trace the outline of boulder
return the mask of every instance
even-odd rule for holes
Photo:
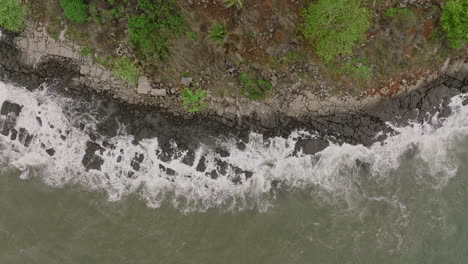
[[[181,83],[185,86],[189,86],[193,80],[193,78],[191,77],[185,77],[181,78]]]
[[[165,89],[152,89],[151,91],[151,95],[156,96],[166,96],[167,94]]]
[[[138,82],[138,94],[146,94],[150,93],[152,89],[149,79],[144,76],[140,76]]]

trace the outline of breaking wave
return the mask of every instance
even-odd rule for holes
[[[295,131],[286,138],[279,137],[265,138],[261,134],[250,133],[248,142],[240,149],[237,139],[214,138],[216,148],[199,142],[194,149],[179,149],[175,141],[171,143],[175,152],[163,159],[160,154],[162,150],[158,138],[144,139],[135,143],[134,137],[125,133],[125,125],[121,124],[117,136],[105,140],[97,139],[99,146],[95,154],[101,159],[100,170],[86,169],[82,159],[87,153],[91,139],[90,131],[96,132],[96,126],[103,117],[98,114],[99,102],[83,102],[58,95],[43,87],[32,92],[25,89],[0,82],[0,106],[7,102],[23,106],[13,126],[18,135],[14,137],[8,132],[0,134],[0,164],[6,168],[21,171],[21,178],[37,177],[50,186],[59,187],[69,184],[77,184],[89,190],[105,190],[111,202],[135,193],[151,207],[160,207],[167,202],[184,212],[204,211],[210,208],[223,208],[229,210],[244,210],[257,209],[263,211],[271,207],[279,191],[310,190],[328,197],[344,199],[351,203],[355,197],[362,195],[367,185],[383,184],[392,180],[390,175],[400,167],[401,163],[410,160],[414,166],[413,177],[416,182],[440,189],[456,174],[457,168],[453,150],[458,143],[466,138],[468,131],[468,106],[463,105],[464,96],[455,96],[450,102],[451,114],[445,118],[434,117],[426,122],[414,123],[404,127],[392,127],[398,133],[388,136],[386,140],[369,146],[330,143],[328,147],[313,156],[294,151],[299,138],[313,136],[313,131]],[[4,113],[0,118],[0,131],[4,131],[11,117]],[[85,129],[80,124],[87,124]]]

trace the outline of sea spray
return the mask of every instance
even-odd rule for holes
[[[301,152],[295,153],[297,139],[314,136],[314,131],[295,131],[288,138],[274,137],[266,139],[260,134],[250,133],[248,143],[243,151],[236,147],[236,140],[217,139],[216,145],[227,150],[229,155],[221,155],[213,147],[200,142],[194,150],[194,165],[185,164],[182,160],[188,150],[180,150],[171,159],[163,160],[156,154],[160,149],[158,138],[144,139],[134,145],[134,137],[120,130],[117,136],[106,140],[109,147],[97,152],[103,161],[101,170],[86,170],[82,163],[91,132],[96,134],[96,127],[101,117],[96,114],[99,103],[83,102],[58,95],[48,91],[46,87],[31,92],[22,88],[0,83],[0,105],[7,100],[23,107],[16,124],[16,129],[24,128],[34,137],[28,146],[6,136],[0,135],[0,161],[12,168],[20,170],[23,178],[38,177],[48,185],[59,187],[69,184],[78,184],[90,190],[105,190],[110,201],[116,201],[136,192],[150,207],[159,207],[166,202],[185,212],[204,211],[210,208],[224,208],[230,210],[243,210],[256,209],[263,211],[274,205],[275,194],[277,190],[309,189],[352,204],[367,182],[386,182],[403,160],[410,158],[419,171],[413,177],[419,182],[435,188],[442,188],[458,169],[451,151],[460,140],[465,139],[468,132],[468,107],[463,105],[464,96],[454,97],[449,106],[453,112],[450,116],[421,123],[411,123],[403,128],[390,125],[398,133],[388,136],[385,141],[375,143],[369,147],[331,142],[329,147],[314,155],[305,155]],[[226,164],[224,174],[217,173],[217,177],[210,177],[207,172],[220,171],[219,164]],[[144,157],[136,170],[133,161],[138,154]],[[201,172],[196,168],[202,158],[207,169]],[[54,149],[54,156],[47,153],[46,149]],[[79,123],[86,124],[86,129],[80,129]],[[173,148],[177,149],[177,144],[173,142]]]

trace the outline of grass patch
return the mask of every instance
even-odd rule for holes
[[[353,58],[345,63],[344,66],[344,73],[347,74],[353,78],[357,80],[363,81],[368,79],[369,77],[370,72],[370,68],[367,61],[364,59],[359,59]]]
[[[223,3],[226,8],[230,8],[234,6],[236,6],[237,9],[241,9],[243,7],[243,3],[242,0],[222,0]]]
[[[264,80],[255,76],[249,76],[249,74],[242,72],[241,72],[238,77],[240,82],[241,82],[242,87],[241,91],[241,95],[245,96],[250,99],[257,100],[265,98],[267,92],[271,91],[272,87],[272,86],[271,82],[267,81]]]
[[[89,43],[88,42],[89,37],[87,33],[83,33],[76,27],[71,24],[69,24],[66,33],[65,31],[65,36],[72,41],[76,43],[81,46],[85,46]]]
[[[446,33],[447,38],[449,46],[456,49],[461,48],[463,44],[468,42],[468,0],[451,0],[446,3],[443,9],[441,19],[442,23],[442,27]]]
[[[137,85],[138,83],[139,74],[139,70],[138,68],[133,61],[129,60],[131,59],[127,57],[121,57],[114,60],[112,64],[113,71],[113,75],[117,78],[123,81],[124,81],[130,85]]]
[[[209,36],[209,40],[214,43],[219,44],[223,44],[228,34],[228,31],[227,26],[225,21],[221,23],[219,22],[215,22],[208,31]]]
[[[135,47],[138,56],[146,60],[165,60],[169,54],[168,44],[170,39],[183,33],[187,30],[187,25],[185,20],[179,12],[175,0],[138,0],[138,8],[141,13],[131,15],[127,18],[130,43]]]
[[[92,49],[88,46],[90,45],[88,45],[84,46],[81,50],[80,48],[79,54],[82,56],[87,56],[91,54],[92,53]]]
[[[81,23],[79,22],[84,22],[87,20],[88,14],[88,6],[81,0],[60,0],[60,5],[63,9],[63,10],[65,17],[71,21]]]
[[[386,10],[384,14],[384,18],[390,21],[391,25],[397,29],[400,30],[406,30],[412,28],[417,27],[420,23],[418,16],[411,10],[407,8],[400,8],[394,7]]]
[[[26,15],[26,7],[21,4],[19,0],[2,0],[2,3],[0,5],[0,27],[10,31],[17,32],[21,30],[23,26],[23,22]]]
[[[316,54],[328,62],[340,54],[350,54],[353,48],[360,40],[364,38],[364,34],[370,26],[370,13],[368,9],[363,7],[360,0],[321,0],[311,3],[300,12],[304,21],[298,31],[308,40],[314,44]]]
[[[297,60],[299,56],[299,53],[296,51],[290,51],[285,53],[279,58],[280,63],[287,64],[287,65]]]
[[[203,90],[199,89],[195,91],[192,90],[188,88],[186,88],[181,92],[183,106],[187,111],[191,113],[195,113],[206,107],[206,103],[205,105],[204,100],[206,98],[206,94]]]
[[[384,16],[386,18],[393,18],[397,16],[402,16],[406,15],[409,12],[411,12],[411,10],[407,8],[403,8],[394,7],[390,8],[389,8],[385,11]]]

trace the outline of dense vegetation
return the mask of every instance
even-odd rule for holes
[[[219,22],[215,22],[209,30],[208,32],[210,41],[211,41],[217,44],[221,44],[224,43],[226,36],[227,38],[228,32],[226,22],[221,23]]]
[[[137,66],[127,57],[121,57],[123,58],[118,58],[114,61],[112,66],[113,68],[113,75],[131,85],[137,85],[138,83],[139,74],[139,70]]]
[[[327,61],[331,60],[340,54],[350,54],[353,48],[356,44],[363,36],[370,26],[370,13],[362,4],[360,0],[318,0],[320,1],[310,3],[302,12],[304,22],[299,30],[306,39],[314,43],[316,53],[321,57]]]
[[[265,98],[267,92],[271,91],[272,87],[271,83],[255,76],[251,76],[251,74],[246,74],[248,73],[241,72],[239,75],[239,82],[240,80],[242,86],[241,93],[243,95],[250,99],[256,100]]]
[[[136,49],[137,54],[141,57],[147,60],[163,60],[168,56],[169,52],[168,47],[169,41],[173,36],[177,36],[185,31],[187,27],[185,20],[179,13],[176,4],[175,0],[138,0],[139,14],[134,14],[128,17],[128,27],[130,42]]]
[[[77,22],[84,22],[87,20],[88,14],[88,6],[82,1],[84,0],[60,0],[60,4],[63,9],[64,14],[66,18],[72,21]]]
[[[20,4],[19,0],[2,0],[2,3],[0,5],[0,27],[10,31],[16,32],[21,30],[23,26],[23,21],[26,15],[26,7]]]
[[[206,98],[206,94],[203,90],[199,89],[195,91],[193,91],[189,88],[185,88],[181,93],[183,106],[187,111],[191,113],[195,113],[206,107],[206,104],[202,101]]]
[[[441,18],[442,22],[442,26],[446,33],[449,43],[452,48],[461,48],[462,44],[468,42],[468,0],[451,0],[446,3]]]

